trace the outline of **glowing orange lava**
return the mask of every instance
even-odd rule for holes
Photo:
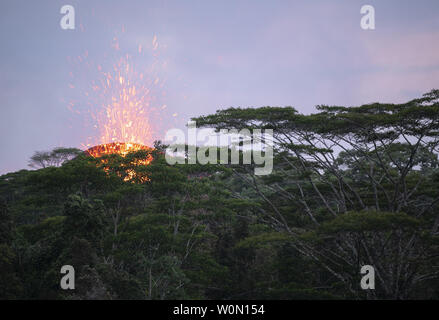
[[[96,122],[100,135],[100,141],[102,144],[115,142],[127,142],[145,145],[152,137],[152,132],[150,123],[150,119],[148,115],[151,102],[150,89],[143,86],[141,81],[137,81],[143,79],[143,74],[137,74],[129,64],[128,57],[120,60],[114,69],[112,73],[103,73],[104,77],[100,85],[93,86],[93,89],[97,94],[102,96],[103,101],[107,100],[100,111],[92,114]],[[112,97],[109,102],[108,97]]]
[[[104,144],[95,146],[84,151],[89,155],[95,157],[101,157],[107,154],[119,154],[122,156],[126,156],[130,152],[141,150],[145,150],[149,151],[153,149],[146,146],[138,144],[132,143],[125,143],[115,142],[117,143]],[[150,163],[149,160],[145,165]]]
[[[141,150],[150,151],[154,150],[151,148],[143,145],[132,143],[125,143],[115,142],[117,143],[104,144],[95,146],[86,150],[85,153],[95,158],[100,158],[106,155],[113,154],[118,154],[124,157],[129,153]],[[145,158],[140,159],[138,158],[130,162],[129,164],[121,165],[124,177],[124,181],[131,181],[136,178],[140,182],[144,182],[149,180],[146,175],[139,175],[134,169],[125,167],[133,166],[135,167],[149,165],[153,159],[150,154]],[[109,173],[108,160],[106,159],[100,159],[101,165],[105,172]],[[121,171],[117,175],[122,176]]]
[[[90,112],[98,135],[92,138],[84,145],[88,150],[84,151],[89,155],[98,158],[108,154],[118,154],[124,157],[129,153],[140,150],[153,150],[149,146],[153,141],[153,132],[151,123],[153,111],[157,109],[154,93],[163,86],[164,81],[160,79],[156,71],[158,43],[156,35],[152,41],[150,60],[152,61],[151,65],[142,72],[137,71],[136,65],[129,54],[120,55],[108,72],[100,65],[96,65],[100,75],[99,80],[92,82],[91,91],[86,92],[91,108]],[[153,160],[150,156],[145,159],[138,159],[130,165],[147,165]],[[113,38],[113,47],[116,51],[120,50],[118,39]],[[129,176],[124,180],[130,180],[135,172],[131,169],[126,171]],[[142,54],[142,46],[138,46],[138,54]],[[106,163],[103,159],[104,169]]]

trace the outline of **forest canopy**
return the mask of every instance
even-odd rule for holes
[[[234,164],[184,165],[169,165],[164,158],[165,146],[157,142],[154,149],[134,152],[124,157],[115,154],[96,159],[74,148],[59,148],[49,152],[37,152],[30,160],[35,170],[22,170],[0,176],[0,298],[9,299],[439,299],[439,166],[438,157],[439,133],[439,90],[432,90],[421,97],[401,104],[376,103],[353,107],[319,105],[315,114],[305,115],[290,107],[231,108],[219,110],[214,114],[194,118],[198,126],[217,129],[273,129],[274,165],[271,175],[256,176],[251,165]],[[60,290],[60,267],[71,264],[76,269],[76,290]],[[374,266],[376,278],[375,290],[362,290],[360,268],[365,265]],[[149,156],[154,160],[148,165],[133,165]],[[124,179],[130,170],[135,171],[134,179]]]

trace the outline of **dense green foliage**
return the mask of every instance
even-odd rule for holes
[[[255,177],[252,165],[168,165],[163,154],[164,146],[157,142],[153,151],[138,151],[125,157],[111,155],[97,160],[68,148],[45,154],[38,170],[9,173],[0,177],[0,297],[6,299],[358,299],[439,299],[439,164],[438,160],[439,130],[439,91],[432,91],[421,98],[402,104],[373,104],[350,108],[320,106],[317,114],[301,115],[293,108],[266,107],[253,109],[233,108],[195,119],[199,126],[221,129],[273,129],[275,152],[273,174]],[[61,265],[74,265],[76,273],[76,290],[66,291],[59,288]],[[360,267],[367,264],[375,266],[377,279],[376,290],[360,289]],[[150,152],[154,159],[148,167],[135,165],[136,159],[145,158]],[[123,181],[130,169],[137,173],[133,180]]]

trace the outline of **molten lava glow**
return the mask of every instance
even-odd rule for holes
[[[150,45],[143,46],[139,45],[134,51],[131,47],[131,54],[122,53],[121,47],[117,38],[113,38],[112,46],[114,50],[109,54],[100,54],[99,63],[92,61],[87,51],[82,55],[72,59],[72,62],[77,64],[74,72],[83,79],[76,79],[77,85],[69,84],[70,88],[81,91],[84,96],[84,100],[72,100],[69,105],[69,109],[77,114],[89,114],[86,120],[88,128],[92,126],[94,131],[93,135],[88,137],[82,145],[87,149],[95,145],[100,145],[118,142],[128,144],[136,150],[135,145],[151,145],[154,134],[161,122],[161,113],[167,105],[160,106],[160,100],[165,97],[166,93],[163,89],[165,82],[160,72],[166,68],[166,62],[159,60],[159,51],[160,47],[156,36],[154,36]],[[80,111],[87,105],[89,109]],[[71,71],[70,76],[76,78]]]
[[[100,136],[100,143],[124,142],[127,143],[144,145],[151,141],[152,137],[152,132],[150,123],[149,112],[151,101],[150,89],[146,87],[142,84],[143,74],[136,72],[130,64],[128,56],[119,61],[112,72],[107,73],[103,71],[104,78],[100,85],[93,86],[93,90],[102,97],[102,101],[108,101],[101,110],[92,115],[96,121]],[[108,97],[112,97],[109,102]]]
[[[151,62],[147,67],[143,67],[144,73],[140,72],[131,55],[127,54],[119,54],[120,48],[118,40],[114,37],[112,45],[118,55],[112,68],[105,68],[99,64],[97,67],[99,78],[91,83],[91,88],[85,92],[90,108],[89,113],[93,121],[93,126],[97,131],[97,135],[88,139],[83,146],[87,148],[86,153],[94,157],[100,157],[107,154],[118,154],[124,157],[130,152],[141,150],[152,150],[146,146],[151,144],[153,137],[152,122],[155,126],[157,110],[163,110],[164,106],[158,109],[156,95],[164,85],[164,81],[159,77],[157,72],[159,44],[155,35],[150,48],[149,56],[145,57],[140,44],[135,54],[141,56],[143,62]],[[145,159],[139,159],[129,165],[148,165],[153,159],[149,157]],[[133,169],[126,169],[128,176],[124,180],[131,180],[134,175]],[[87,59],[88,53],[83,57],[77,57],[80,63]],[[104,169],[108,172],[108,168],[105,168],[105,160],[103,160]],[[76,87],[71,84],[71,88]],[[165,95],[163,91],[161,96]]]
[[[85,153],[95,158],[99,158],[105,155],[112,154],[118,154],[124,157],[129,153],[135,151],[141,150],[152,151],[152,148],[143,145],[131,143],[123,143],[115,142],[117,143],[104,144],[95,146],[85,151]],[[135,170],[127,168],[123,170],[125,174],[124,181],[131,181],[135,178],[141,182],[149,181],[147,175],[141,175],[137,174]],[[153,159],[151,154],[144,159],[136,159],[129,164],[129,166],[135,166],[148,165]],[[108,159],[100,159],[101,164],[104,171],[109,172],[108,163]]]
[[[119,154],[122,156],[126,156],[130,152],[141,150],[151,150],[151,148],[143,145],[132,143],[125,143],[115,142],[117,143],[104,144],[95,146],[86,150],[87,154],[94,157],[101,157],[107,154]],[[149,164],[150,161],[145,160],[145,164]]]

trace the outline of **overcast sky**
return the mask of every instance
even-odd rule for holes
[[[96,78],[96,72],[72,62],[71,58],[86,55],[91,63],[112,64],[112,40],[116,35],[120,40],[120,52],[135,54],[139,44],[148,50],[155,34],[160,44],[160,59],[167,62],[163,72],[166,94],[160,101],[169,107],[163,111],[162,119],[168,126],[171,122],[181,127],[191,117],[212,113],[223,107],[293,106],[303,113],[312,112],[317,104],[344,105],[348,106],[376,102],[403,102],[439,86],[439,0],[404,1],[338,0],[265,1],[261,0],[174,1],[86,0],[39,1],[1,0],[0,5],[0,174],[26,168],[29,157],[37,150],[49,150],[57,146],[80,147],[91,131],[88,120],[71,112],[67,105],[73,98],[79,106],[88,103],[80,89]],[[366,3],[375,7],[376,30],[362,30],[360,26],[360,7]],[[67,3],[75,8],[75,30],[63,30],[60,26],[60,8]],[[137,69],[146,71],[152,59],[146,54],[135,61]],[[69,88],[71,71],[77,75],[75,89]],[[162,140],[164,133],[156,130],[155,137]],[[172,119],[174,112],[179,116]]]

